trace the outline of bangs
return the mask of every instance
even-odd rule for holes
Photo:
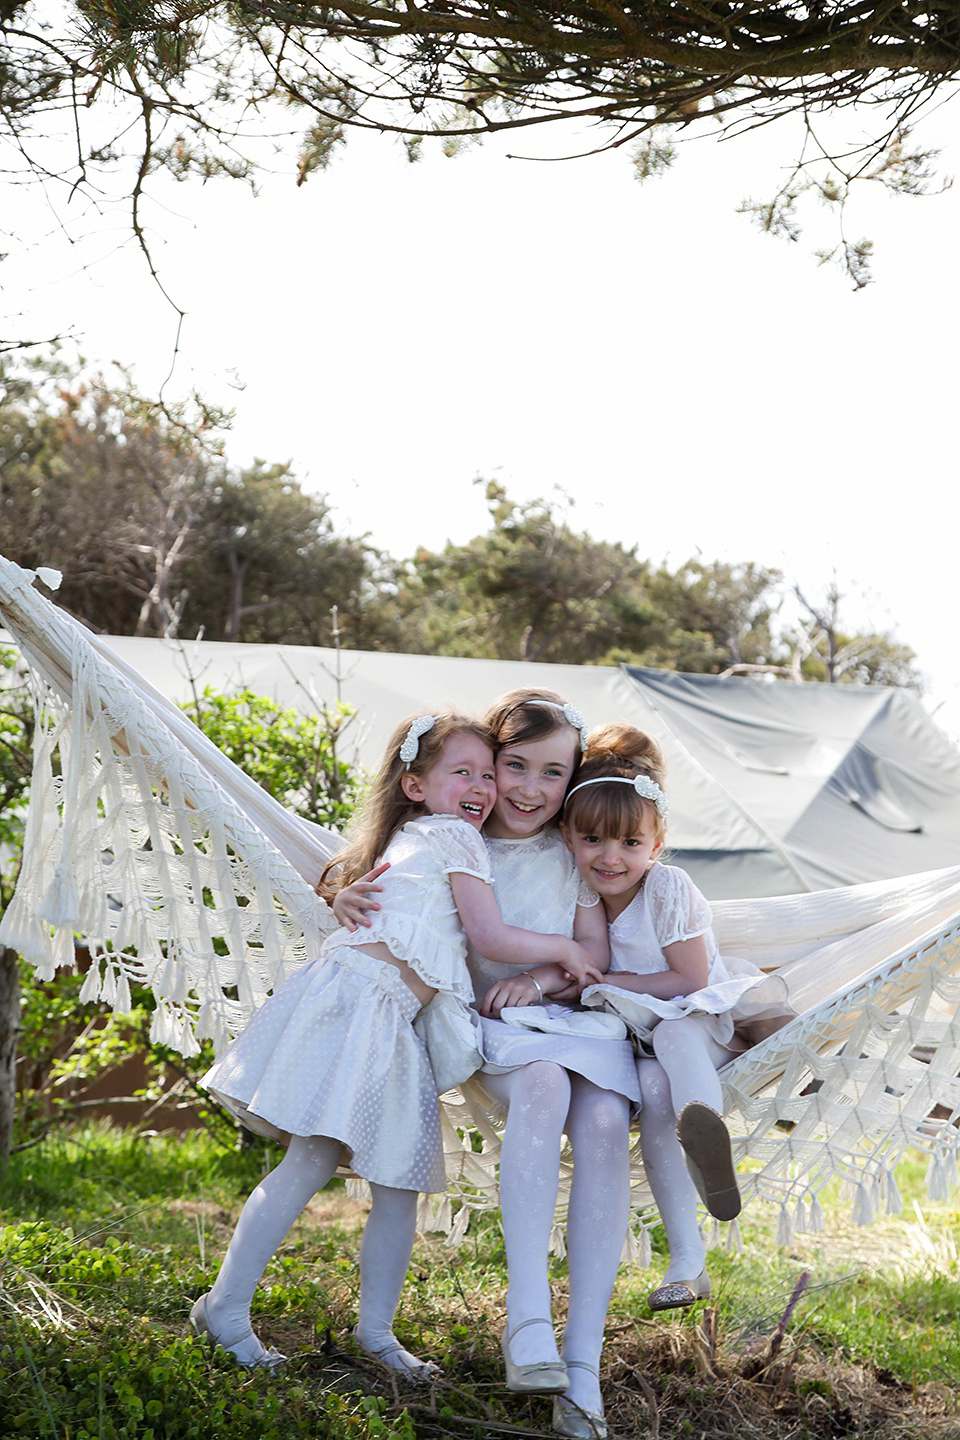
[[[495,749],[498,751],[545,738],[553,733],[569,727],[565,717],[557,711],[537,702],[522,702],[505,716],[496,730]]]
[[[661,834],[660,817],[656,807],[635,793],[629,785],[593,783],[574,795],[566,807],[563,816],[564,823],[574,826],[581,834],[593,834],[606,838],[622,839],[642,832],[646,820],[652,815],[654,834]]]

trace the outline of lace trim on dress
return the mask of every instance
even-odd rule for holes
[[[427,839],[434,857],[443,873],[454,871],[473,875],[491,885],[493,880],[489,856],[482,836],[466,821],[454,816],[443,816],[427,817],[427,823],[420,821],[414,822]],[[430,824],[431,820],[439,823]]]
[[[385,944],[395,958],[402,960],[430,987],[449,992],[468,1003],[473,999],[473,989],[466,967],[466,943],[464,938],[459,954],[451,945],[450,938],[426,926],[421,916],[380,912],[379,922],[374,931],[338,932],[335,943],[351,948],[379,942]]]

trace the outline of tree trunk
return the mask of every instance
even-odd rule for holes
[[[6,1168],[11,1151],[15,1106],[15,1086],[17,1043],[20,1027],[20,1004],[19,959],[16,951],[5,947],[0,949],[0,1171]]]

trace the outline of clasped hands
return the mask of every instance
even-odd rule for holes
[[[603,982],[605,976],[591,961],[585,961],[577,970],[576,976],[568,967],[561,965],[535,967],[536,981],[532,973],[525,971],[514,972],[494,982],[484,994],[479,1008],[480,1014],[487,1017],[498,1018],[503,1008],[537,1005],[544,1002],[574,1003],[587,986]]]

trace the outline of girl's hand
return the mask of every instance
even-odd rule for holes
[[[484,1016],[498,1018],[502,1008],[540,1004],[541,994],[531,976],[524,971],[497,981],[486,992],[481,1003],[480,1012]]]
[[[354,933],[358,926],[370,927],[369,912],[380,911],[380,904],[369,897],[382,892],[383,887],[375,883],[390,867],[388,862],[375,867],[352,883],[337,892],[332,903],[332,908],[339,925]]]
[[[588,985],[603,982],[603,973],[599,970],[593,955],[572,939],[560,961],[565,977],[576,984],[579,992]]]

